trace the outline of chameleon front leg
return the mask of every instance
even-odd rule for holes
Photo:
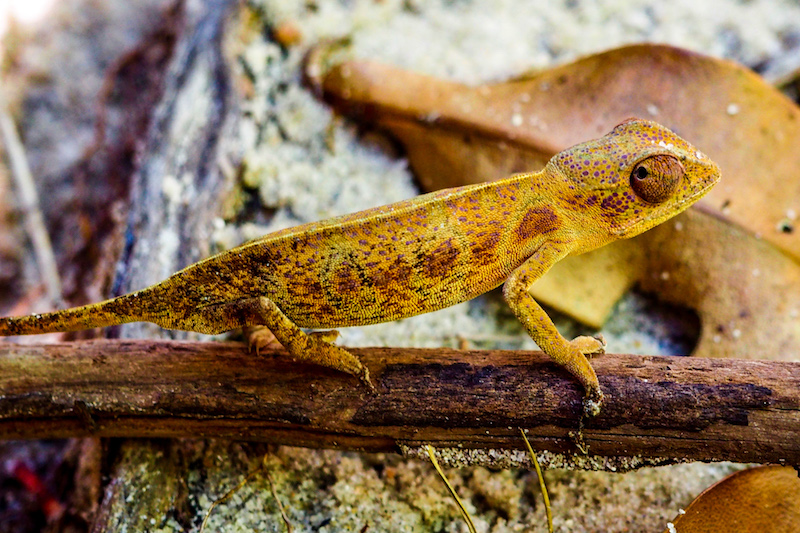
[[[220,330],[228,330],[244,325],[266,327],[296,360],[309,362],[354,375],[374,390],[368,370],[355,355],[330,343],[338,337],[338,332],[332,330],[306,334],[283,313],[273,301],[265,297],[256,297],[208,307],[200,310],[206,323],[224,325]],[[256,335],[264,334],[256,331]]]
[[[545,273],[553,264],[568,254],[554,243],[546,243],[513,272],[504,284],[503,293],[506,301],[531,337],[543,351],[577,378],[585,387],[584,411],[587,416],[594,416],[599,413],[603,398],[598,379],[594,370],[586,358],[586,354],[603,353],[605,346],[604,342],[593,337],[581,336],[568,342],[557,330],[549,316],[528,292],[529,287]]]

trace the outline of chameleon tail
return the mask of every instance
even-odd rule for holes
[[[0,336],[39,334],[44,333],[74,331],[118,325],[124,323],[143,320],[135,315],[131,316],[130,307],[126,308],[125,301],[129,299],[131,295],[124,295],[119,297],[101,302],[84,306],[71,308],[59,311],[18,317],[0,317]]]

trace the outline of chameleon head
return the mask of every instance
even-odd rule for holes
[[[633,118],[622,122],[604,137],[578,145],[554,156],[550,163],[568,180],[574,193],[571,200],[582,206],[581,213],[600,223],[594,227],[602,231],[611,239],[632,237],[645,231],[682,211],[709,191],[720,180],[720,170],[707,156],[668,129],[655,122]]]

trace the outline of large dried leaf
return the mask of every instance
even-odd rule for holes
[[[695,309],[701,319],[701,335],[693,355],[705,357],[732,357],[750,359],[794,360],[798,358],[800,342],[800,268],[795,260],[766,241],[754,238],[737,226],[704,212],[702,208],[689,211],[639,237],[646,258],[638,279],[643,290],[658,294],[661,299]]]
[[[774,466],[763,466],[737,472],[727,477],[704,491],[689,505],[684,514],[679,515],[665,531],[671,533],[714,533],[723,531],[785,533],[794,533],[800,530],[800,479],[796,470],[790,467]]]
[[[791,358],[800,336],[797,303],[800,299],[800,230],[794,228],[796,214],[800,212],[800,152],[795,146],[800,136],[800,109],[750,71],[735,64],[665,46],[637,45],[606,52],[517,80],[472,88],[362,60],[332,66],[323,77],[311,77],[322,94],[339,108],[387,129],[405,145],[412,165],[423,187],[432,189],[496,179],[515,172],[537,170],[555,153],[585,139],[602,135],[625,117],[642,116],[662,122],[707,153],[723,170],[723,180],[703,201],[703,213],[694,208],[677,219],[631,241],[625,241],[558,263],[531,291],[540,300],[590,325],[600,327],[618,298],[636,283],[670,301],[697,310],[704,328],[695,355]],[[325,57],[321,52],[309,62],[320,73]],[[723,217],[741,226],[743,230],[721,221]]]

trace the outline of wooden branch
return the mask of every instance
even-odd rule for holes
[[[525,428],[535,449],[576,457],[575,434],[580,416],[582,391],[577,382],[540,352],[375,348],[353,350],[370,369],[378,393],[372,393],[352,377],[310,365],[294,363],[282,352],[254,355],[239,343],[101,340],[36,346],[4,344],[0,347],[0,439],[56,438],[81,436],[172,437],[207,437],[265,441],[302,446],[377,451],[411,450],[427,442],[438,448],[523,450],[518,428]],[[616,465],[632,465],[631,457],[654,463],[694,460],[800,464],[800,363],[622,355],[608,355],[593,360],[607,398],[601,416],[587,421],[583,434],[592,456],[617,458]]]

